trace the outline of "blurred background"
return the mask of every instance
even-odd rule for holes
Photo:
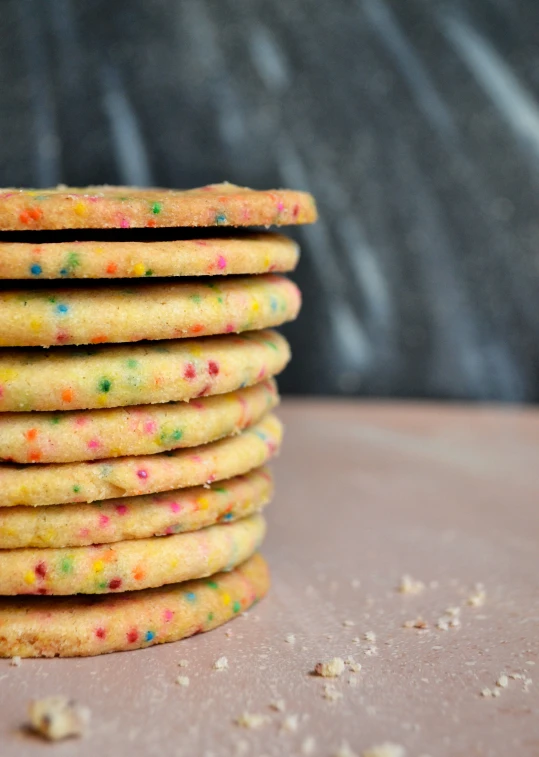
[[[303,289],[305,304],[299,321],[286,329],[296,356],[280,383],[284,392],[536,402],[539,398],[539,6],[537,0],[116,0],[0,0],[0,186],[38,186],[111,183],[187,187],[225,180],[258,188],[286,186],[310,190],[318,199],[321,221],[294,233],[304,254],[295,278]]]

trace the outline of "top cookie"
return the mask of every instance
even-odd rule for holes
[[[0,230],[36,230],[177,227],[259,226],[302,224],[316,222],[317,214],[314,198],[308,193],[290,190],[259,191],[225,183],[187,190],[148,189],[116,186],[97,186],[82,188],[60,187],[40,190],[10,189],[0,190]]]

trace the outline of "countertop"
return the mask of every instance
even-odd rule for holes
[[[286,443],[276,466],[278,493],[268,511],[269,535],[263,550],[273,570],[273,587],[269,596],[251,611],[223,628],[174,644],[99,658],[64,660],[24,660],[19,668],[0,660],[0,752],[3,757],[43,755],[194,756],[303,754],[314,738],[314,755],[334,755],[344,740],[359,755],[373,745],[389,742],[404,746],[408,757],[539,755],[539,586],[538,577],[539,412],[530,408],[423,404],[300,401],[285,401],[281,414],[287,425]],[[23,732],[28,699],[52,694],[70,695],[91,708],[93,721],[87,737],[51,746]],[[317,661],[350,656],[363,667],[331,680],[310,675]],[[244,712],[269,716],[269,722],[254,731],[233,723]],[[215,671],[212,662],[225,654],[229,670]],[[180,672],[190,677],[188,689],[174,684]],[[269,704],[284,699],[284,713],[272,709]],[[482,689],[499,692],[499,696],[481,696]],[[418,619],[421,628],[403,627]],[[417,593],[404,593],[398,588],[420,589]],[[177,667],[180,659],[189,660],[186,668]]]

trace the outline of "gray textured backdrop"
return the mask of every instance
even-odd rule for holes
[[[297,231],[305,254],[296,277],[306,294],[301,320],[286,330],[295,350],[295,362],[282,379],[286,391],[537,401],[539,397],[539,3],[535,0],[285,0],[47,0],[0,0],[0,184],[42,186],[57,184],[124,183],[188,186],[224,179],[260,188],[281,185],[310,189],[318,198],[322,219],[318,226]]]

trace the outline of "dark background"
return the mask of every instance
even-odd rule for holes
[[[224,180],[260,188],[287,186],[311,190],[319,201],[320,223],[295,232],[305,253],[296,276],[306,301],[299,321],[285,330],[294,345],[295,359],[281,381],[284,391],[299,392],[537,401],[539,394],[539,1],[527,0],[175,0],[0,0],[0,182],[3,186],[108,183],[186,187]]]

